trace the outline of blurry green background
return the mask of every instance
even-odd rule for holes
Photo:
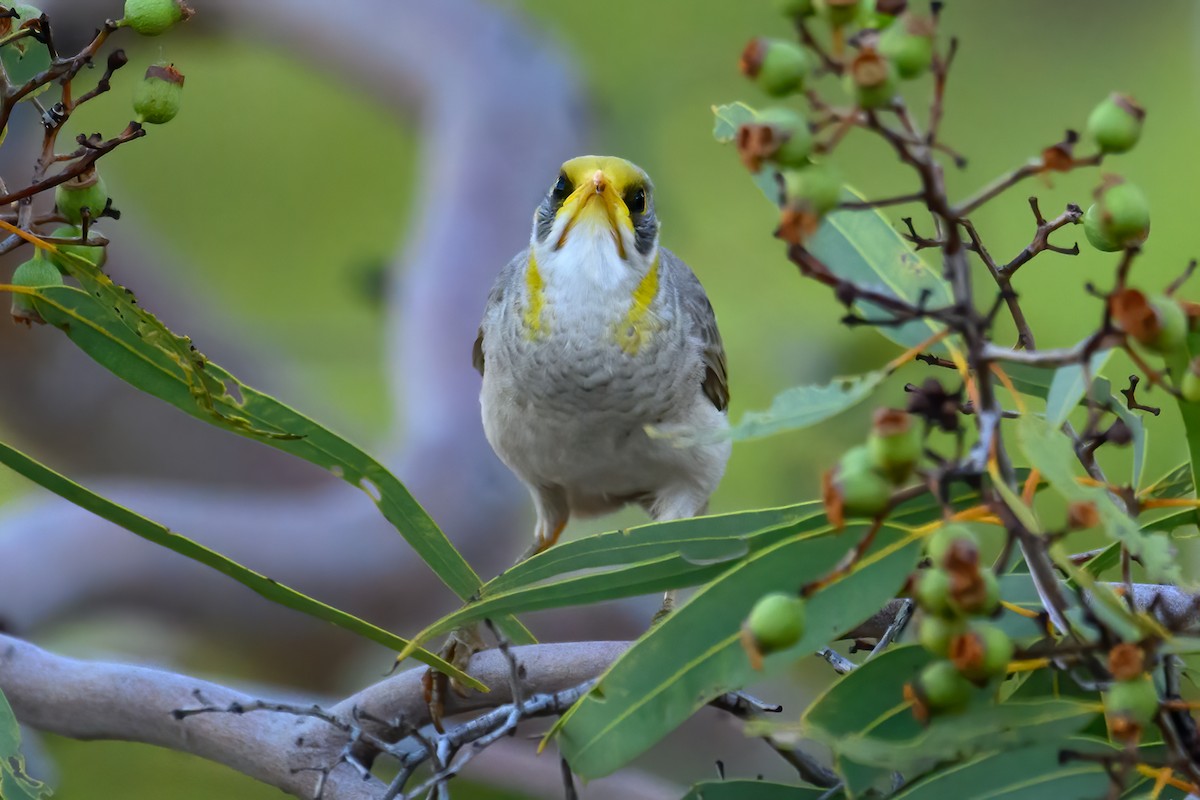
[[[95,103],[74,122],[82,129],[116,132],[129,117],[122,103],[142,65],[165,56],[187,74],[186,100],[180,119],[106,159],[108,181],[125,214],[154,229],[181,286],[243,338],[291,366],[295,395],[284,398],[364,441],[382,432],[388,419],[381,376],[380,318],[370,298],[369,277],[401,244],[417,152],[409,127],[355,88],[247,40],[216,41],[182,36],[129,45],[133,64],[114,79],[114,101]],[[665,243],[697,270],[717,310],[730,361],[733,418],[767,405],[778,390],[878,367],[897,352],[873,331],[836,326],[841,309],[825,288],[799,278],[773,237],[774,215],[731,151],[711,139],[711,105],[737,99],[764,106],[767,100],[736,72],[737,55],[751,35],[789,35],[769,0],[615,0],[565,3],[555,0],[508,0],[577,58],[598,103],[595,149],[629,157],[654,178]],[[948,88],[944,139],[971,159],[965,172],[948,167],[948,185],[960,198],[1059,140],[1067,127],[1081,128],[1091,107],[1112,89],[1133,93],[1150,112],[1142,143],[1133,153],[1108,160],[1104,168],[1140,184],[1151,200],[1155,227],[1136,269],[1137,284],[1160,288],[1200,251],[1195,201],[1200,127],[1196,5],[1184,1],[1145,3],[1090,0],[971,2],[948,2],[941,30],[959,35],[962,45]],[[64,798],[157,797],[169,785],[174,796],[278,797],[221,768],[161,752],[131,762],[131,745],[52,742]],[[811,430],[738,446],[712,509],[719,511],[788,503],[817,495],[817,474],[864,432],[870,404]],[[1097,322],[1101,306],[1080,290],[1087,280],[1107,285],[1116,257],[1089,251],[1079,228],[1055,234],[1058,245],[1081,241],[1083,256],[1044,255],[1023,270],[1016,283],[1041,346],[1070,345]],[[991,252],[1004,261],[1029,241],[1034,225],[1025,199],[1036,192],[1048,217],[1071,201],[1086,206],[1098,175],[1094,170],[1023,184],[974,216]],[[835,158],[851,182],[870,196],[910,192],[913,179],[884,146],[864,135],[851,135]],[[1154,477],[1185,458],[1180,423],[1170,408],[1149,424],[1152,447],[1147,476]],[[921,365],[904,368],[881,393],[879,403],[903,405],[902,384],[925,377]],[[927,81],[907,89],[914,104],[928,99]],[[1129,366],[1115,358],[1106,372],[1119,381]],[[17,483],[0,474],[0,489],[15,491]],[[121,237],[121,223],[108,223],[108,236]],[[1199,282],[1186,295],[1200,298]]]

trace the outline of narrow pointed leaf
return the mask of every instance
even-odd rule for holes
[[[828,789],[804,786],[795,786],[758,780],[707,781],[696,785],[681,800],[820,800],[827,797],[831,800],[841,800],[841,792],[830,796]]]
[[[1111,781],[1102,765],[1092,762],[1071,761],[1060,763],[1059,748],[1050,743],[977,758],[965,763],[953,765],[907,786],[893,796],[894,800],[941,800],[970,797],[979,800],[1088,800],[1106,795]]]
[[[805,246],[838,275],[859,284],[881,290],[914,304],[922,302],[930,309],[944,307],[952,303],[952,292],[944,279],[921,258],[878,209],[836,211],[827,215],[816,233]],[[737,102],[714,107],[714,137],[720,142],[732,142],[739,125],[757,119],[757,111],[744,103]],[[940,329],[941,325],[925,320],[916,320],[897,326],[875,326],[880,334],[904,347],[915,346]],[[773,205],[779,205],[779,184],[775,170],[765,167],[752,179]],[[888,319],[889,314],[866,303],[856,303],[856,311],[871,319]],[[846,200],[862,200],[861,195],[847,186],[843,191]]]
[[[1039,470],[1053,489],[1068,501],[1091,502],[1097,509],[1104,529],[1109,536],[1122,543],[1134,556],[1139,558],[1153,580],[1176,583],[1180,578],[1179,566],[1172,554],[1169,542],[1164,535],[1141,530],[1137,522],[1126,514],[1103,488],[1082,485],[1076,480],[1075,461],[1071,443],[1061,431],[1051,426],[1046,420],[1026,414],[1017,421],[1017,437],[1020,448],[1032,466]]]
[[[366,492],[422,559],[460,598],[468,598],[480,587],[480,579],[399,480],[371,456],[342,437],[277,400],[243,383],[193,349],[189,339],[176,335],[134,302],[134,298],[81,258],[66,258],[71,275],[79,280],[85,291],[69,287],[53,287],[36,290],[36,307],[47,321],[64,331],[71,340],[98,363],[132,385],[210,424],[257,440],[318,465]],[[515,620],[496,620],[512,642],[532,642],[532,636]]]
[[[714,697],[768,676],[823,645],[877,611],[897,591],[920,556],[920,536],[889,526],[882,526],[869,552],[850,570],[807,598],[809,627],[795,646],[766,658],[763,673],[754,671],[740,641],[740,625],[757,598],[770,591],[794,591],[801,585],[827,576],[866,530],[855,526],[840,534],[802,534],[756,553],[696,593],[691,599],[643,636],[601,677],[595,689],[577,703],[558,732],[559,747],[574,771],[587,779],[608,774],[640,754]]]
[[[398,651],[409,647],[408,641],[370,623],[302,594],[291,588],[244,566],[200,544],[89,490],[4,443],[0,443],[0,462],[30,480],[84,509],[147,540],[207,566],[235,580],[268,600],[328,622]],[[422,662],[477,688],[486,689],[482,684],[431,653],[418,649],[410,654]]]
[[[1089,383],[1095,380],[1100,371],[1111,356],[1113,351],[1109,349],[1093,353],[1086,370],[1082,364],[1071,364],[1058,368],[1054,373],[1046,399],[1046,417],[1048,422],[1055,427],[1060,427],[1067,419],[1070,413],[1076,408],[1087,391]]]
[[[730,429],[729,434],[734,440],[754,439],[805,428],[826,420],[865,400],[888,376],[887,370],[879,370],[858,376],[834,378],[829,384],[792,387],[777,395],[767,410],[746,412],[738,423]]]

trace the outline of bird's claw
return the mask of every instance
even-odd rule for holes
[[[445,703],[448,697],[447,689],[451,690],[460,697],[466,697],[468,693],[467,686],[430,667],[422,677],[423,698],[429,709],[432,724],[439,733],[444,733],[442,722],[445,711]],[[484,643],[476,626],[471,626],[451,632],[438,654],[441,658],[461,670],[466,671],[472,656],[484,648]]]

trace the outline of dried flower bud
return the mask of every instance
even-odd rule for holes
[[[1120,643],[1110,650],[1108,658],[1108,668],[1114,679],[1120,681],[1129,681],[1140,677],[1145,672],[1146,664],[1145,652],[1139,645],[1132,643]]]

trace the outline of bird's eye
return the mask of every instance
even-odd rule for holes
[[[571,191],[571,183],[565,174],[560,174],[551,191],[551,197],[554,202],[560,204],[568,197]]]
[[[627,207],[631,214],[640,214],[645,211],[646,203],[646,193],[644,188],[639,187],[626,194],[624,199]]]

